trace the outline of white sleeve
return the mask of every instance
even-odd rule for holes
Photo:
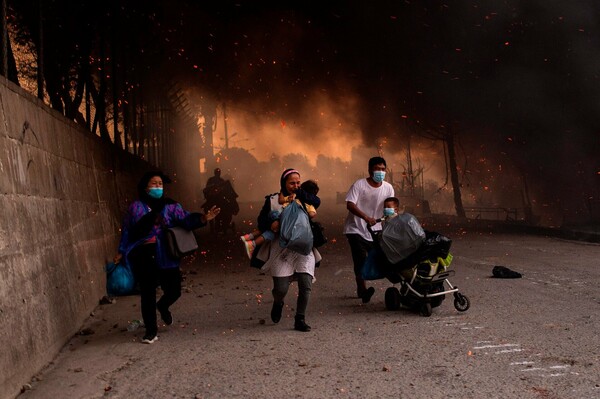
[[[357,203],[359,196],[359,191],[358,187],[359,181],[356,181],[350,188],[347,193],[346,196],[345,201],[347,202],[351,202],[355,204]]]

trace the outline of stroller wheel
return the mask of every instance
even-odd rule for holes
[[[399,290],[395,287],[390,287],[386,290],[385,295],[385,301],[386,309],[389,310],[398,310],[400,306],[400,295]]]
[[[461,294],[457,292],[454,295],[454,306],[458,311],[463,312],[469,309],[470,305],[470,302],[467,296]]]
[[[428,302],[424,303],[423,303],[420,308],[420,314],[425,317],[430,317],[432,313],[432,308],[430,303]]]

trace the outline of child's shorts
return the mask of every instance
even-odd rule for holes
[[[270,230],[268,230],[264,232],[263,231],[262,236],[263,236],[265,240],[270,241],[274,240],[275,236],[273,232]]]

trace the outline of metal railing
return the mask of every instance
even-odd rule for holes
[[[464,207],[465,212],[468,218],[474,219],[489,220],[515,221],[518,220],[518,215],[519,213],[517,208],[493,207]]]

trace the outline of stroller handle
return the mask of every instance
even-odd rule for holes
[[[377,231],[376,232],[372,230],[372,226],[371,225],[367,223],[367,230],[368,230],[372,237],[380,233],[381,232]],[[381,222],[385,220],[385,217],[381,217],[381,218],[376,219],[376,224]]]

